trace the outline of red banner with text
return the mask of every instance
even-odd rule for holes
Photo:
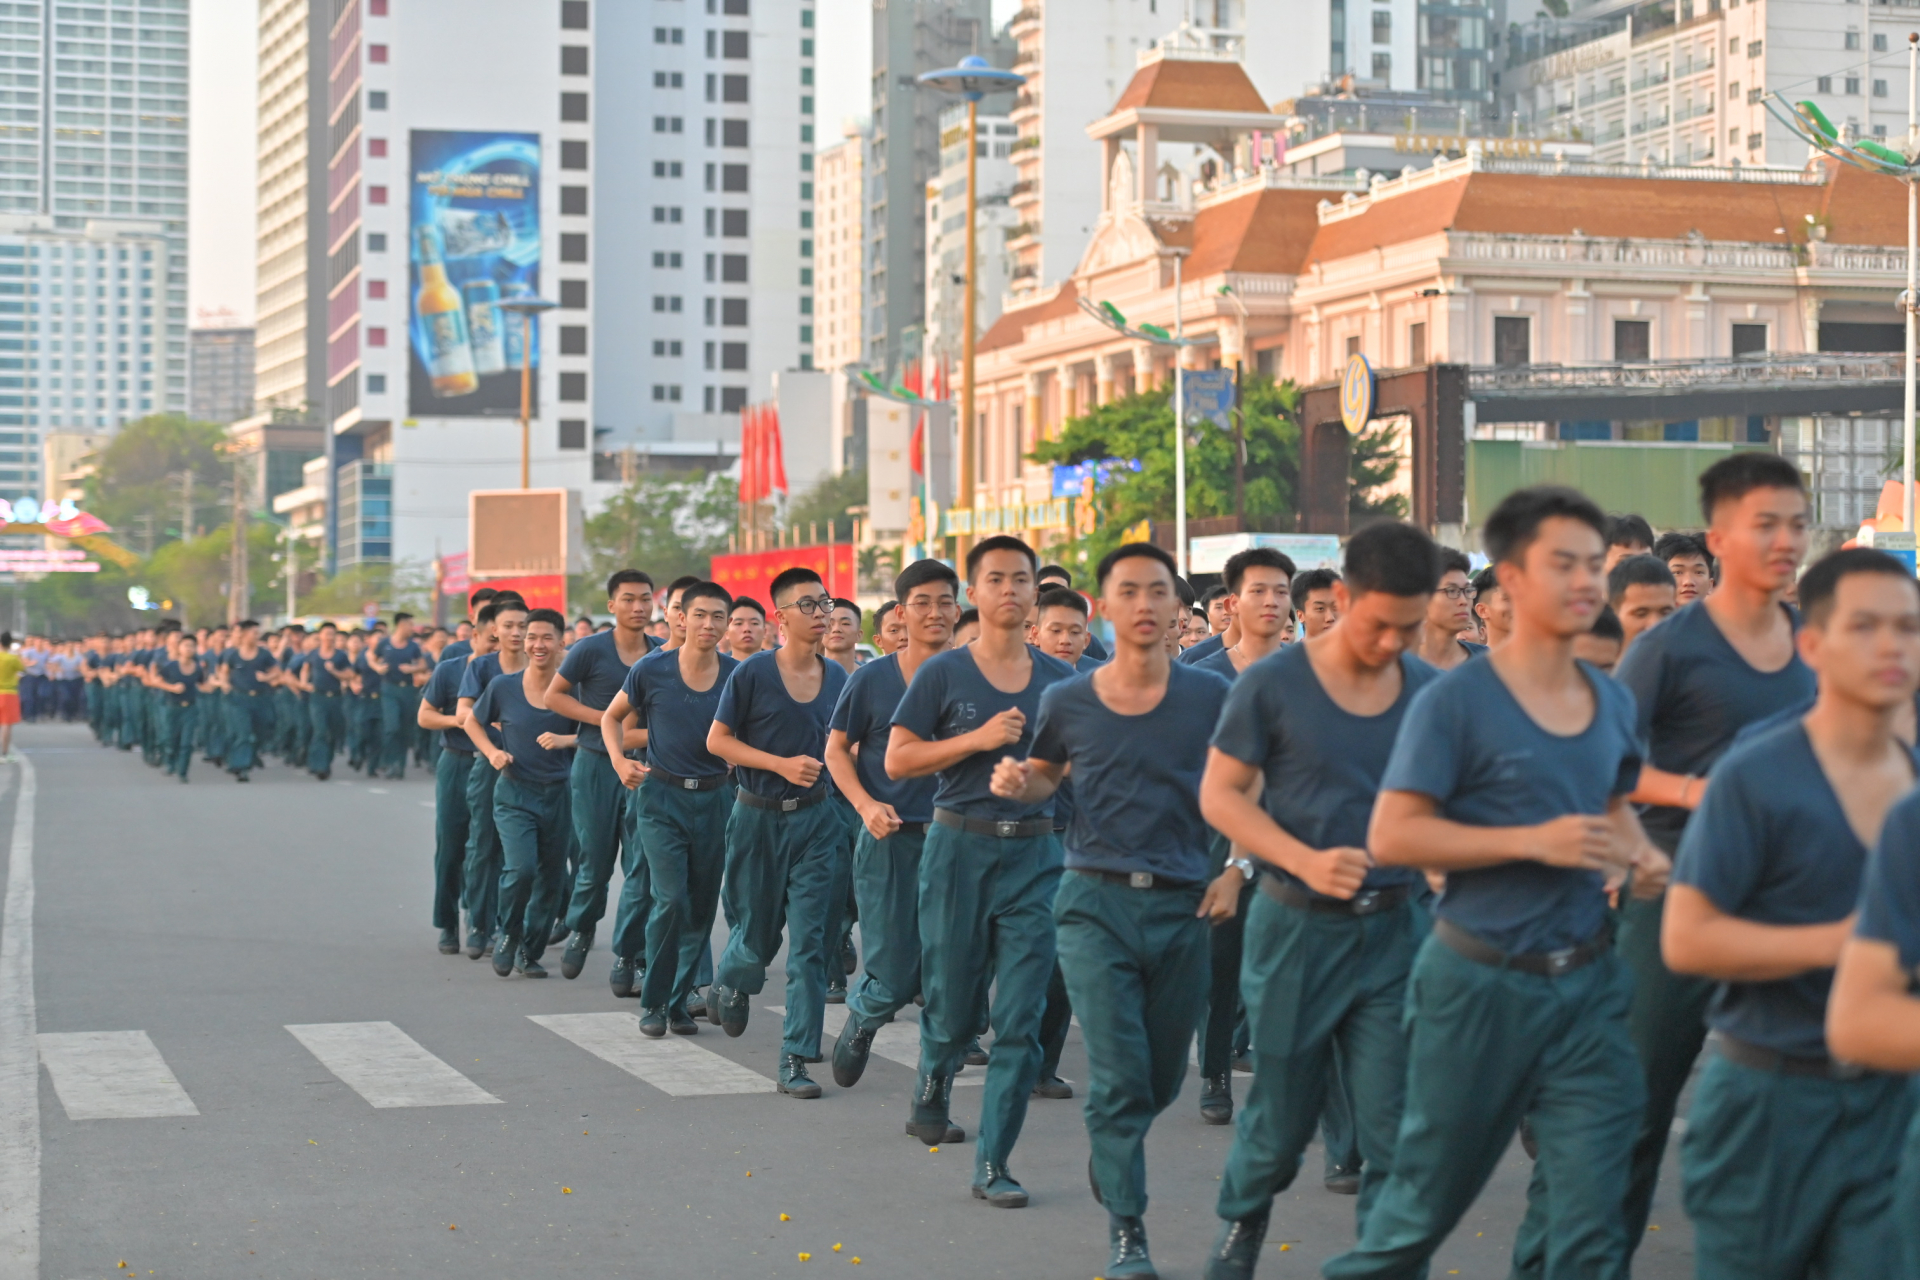
[[[757,552],[717,555],[712,558],[712,579],[734,596],[749,595],[772,611],[770,585],[779,574],[789,568],[804,567],[817,572],[830,593],[837,597],[853,599],[857,584],[853,544],[821,544]]]

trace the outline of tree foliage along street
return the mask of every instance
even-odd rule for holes
[[[1030,456],[1033,461],[1057,465],[1108,459],[1140,462],[1138,472],[1116,467],[1098,493],[1102,523],[1089,535],[1076,537],[1050,554],[1089,568],[1121,541],[1126,529],[1142,520],[1172,522],[1175,512],[1175,458],[1171,391],[1163,388],[1123,397],[1067,421],[1058,437],[1040,442]],[[1242,396],[1245,446],[1245,514],[1253,527],[1288,527],[1296,513],[1300,463],[1299,392],[1291,381],[1279,383],[1264,375],[1248,376]],[[1234,514],[1234,448],[1231,434],[1209,424],[1186,449],[1189,520]],[[1404,497],[1379,492],[1398,471],[1398,433],[1383,424],[1352,441],[1350,471],[1353,516],[1404,516]]]

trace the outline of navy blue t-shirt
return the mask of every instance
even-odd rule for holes
[[[1470,661],[1430,681],[1411,701],[1379,789],[1419,793],[1437,800],[1441,817],[1464,825],[1502,828],[1537,825],[1570,814],[1605,815],[1613,798],[1629,793],[1637,783],[1642,760],[1631,695],[1587,662],[1577,664],[1595,694],[1594,718],[1581,733],[1563,737],[1543,730],[1524,710],[1489,661]],[[1590,940],[1606,926],[1607,906],[1602,873],[1524,860],[1447,873],[1447,888],[1433,908],[1441,918],[1509,953],[1546,953]]]
[[[623,690],[648,736],[647,758],[651,766],[680,778],[700,778],[725,773],[729,765],[707,749],[707,736],[729,678],[739,662],[728,655],[717,654],[719,669],[713,684],[703,692],[686,685],[679,666],[680,650],[650,652],[627,671]]]
[[[473,648],[472,640],[454,640],[447,644],[440,655],[440,661],[444,662],[457,658],[466,658],[471,655]]]
[[[1220,675],[1231,683],[1236,681],[1241,672],[1236,666],[1228,650],[1222,646],[1200,660],[1186,664]]]
[[[870,662],[852,672],[831,717],[830,729],[845,733],[849,747],[858,749],[855,755],[856,772],[862,785],[875,802],[891,805],[903,823],[930,823],[937,780],[934,776],[894,780],[885,770],[885,758],[894,714],[907,689],[896,652]]]
[[[1282,830],[1311,849],[1365,848],[1372,810],[1399,731],[1415,696],[1441,673],[1410,653],[1400,657],[1402,691],[1387,710],[1368,717],[1346,712],[1326,693],[1302,644],[1287,645],[1247,667],[1233,685],[1211,743],[1228,756],[1263,770],[1262,807]],[[1423,878],[1413,867],[1373,866],[1362,883],[1365,889],[1417,884]],[[1315,894],[1292,873],[1258,860],[1258,867]]]
[[[1214,673],[1170,664],[1168,686],[1155,708],[1138,716],[1115,713],[1101,700],[1089,673],[1054,683],[1043,692],[1031,756],[1050,763],[1071,764],[1076,782],[1073,816],[1064,839],[1066,867],[1128,874],[1139,872],[1197,885],[1208,879],[1210,832],[1200,811],[1198,789],[1206,763],[1209,739],[1228,695],[1229,683]]]
[[[1486,656],[1490,651],[1490,646],[1481,643],[1463,640],[1455,640],[1458,645],[1467,652],[1469,660]]]
[[[499,651],[495,650],[470,660],[460,678],[456,694],[456,700],[477,700],[490,681],[503,673]],[[489,738],[496,747],[503,745],[499,731],[482,722]]]
[[[997,821],[1017,821],[1053,815],[1053,797],[1036,806],[991,794],[990,776],[1001,757],[1024,758],[1031,755],[1041,696],[1049,686],[1074,677],[1072,668],[1028,645],[1032,669],[1027,687],[1015,695],[996,689],[981,672],[968,646],[934,655],[918,669],[892,720],[925,741],[943,740],[968,734],[1005,710],[1018,707],[1026,718],[1020,739],[989,751],[977,752],[938,774],[934,805],[973,818]]]
[[[505,772],[516,781],[543,786],[568,780],[574,754],[574,749],[548,750],[540,746],[537,739],[543,734],[571,735],[578,723],[551,711],[534,708],[527,700],[524,689],[524,671],[494,677],[473,705],[473,715],[480,724],[500,724],[503,749],[513,758]]]
[[[469,663],[462,656],[443,660],[436,665],[422,691],[422,701],[442,715],[453,716],[457,714],[459,685]],[[445,749],[473,754],[475,749],[471,740],[463,729],[453,728],[442,731]]]
[[[260,679],[265,673],[277,668],[278,662],[263,645],[250,660],[243,657],[238,647],[227,650],[221,662],[228,667],[233,693],[243,696],[257,694],[267,689]],[[136,657],[138,665],[147,665],[151,651],[144,651]]]
[[[1900,966],[1911,974],[1920,969],[1920,788],[1910,792],[1889,810],[1875,847],[1867,861],[1857,911],[1856,936],[1891,943],[1898,951]]]
[[[1083,658],[1092,658],[1096,665],[1110,660],[1111,655],[1101,638],[1097,635],[1090,632]]]
[[[567,650],[557,674],[569,682],[572,696],[589,708],[604,711],[625,685],[630,666],[620,659],[614,631],[605,631],[582,639]],[[606,755],[604,739],[597,727],[583,725],[582,748]],[[642,657],[646,656],[649,647],[642,645]]]
[[[750,747],[781,757],[807,756],[822,761],[823,766],[812,788],[799,787],[775,772],[746,768],[735,770],[741,787],[769,800],[798,799],[832,786],[824,763],[824,753],[830,718],[848,678],[840,664],[815,655],[823,673],[819,692],[809,703],[797,703],[787,690],[777,663],[777,651],[767,650],[751,656],[736,666],[725,684],[712,720],[729,726],[735,737]]]
[[[160,682],[183,685],[183,692],[177,693],[166,690],[161,691],[163,695],[172,705],[184,707],[193,705],[199,696],[202,684],[208,677],[208,670],[204,661],[196,657],[192,673],[183,672],[179,662],[163,659],[158,665],[156,674]]]
[[[1202,661],[1225,648],[1224,633],[1218,633],[1209,636],[1176,654],[1176,662],[1190,665]]]
[[[407,685],[412,683],[413,676],[411,672],[401,670],[402,665],[418,661],[424,656],[417,641],[410,638],[405,645],[396,645],[386,640],[376,646],[376,657],[389,669],[381,676],[387,684]]]
[[[351,670],[351,663],[342,649],[336,649],[329,657],[316,650],[305,656],[303,674],[317,694],[338,694],[341,690],[342,682]]]
[[[1708,775],[1745,727],[1787,709],[1810,704],[1816,692],[1815,677],[1796,652],[1782,668],[1769,674],[1753,668],[1729,643],[1701,601],[1682,608],[1637,638],[1617,667],[1613,677],[1635,696],[1639,736],[1647,745],[1647,764],[1674,774]],[[1678,848],[1690,812],[1678,807],[1648,806],[1641,815],[1648,838],[1670,854]]]
[[[1794,721],[1753,736],[1718,760],[1711,785],[1684,829],[1671,880],[1698,889],[1723,913],[1764,924],[1803,925],[1837,922],[1849,915],[1859,902],[1868,853],[1855,834],[1815,754],[1802,722]],[[1776,981],[1718,983],[1708,1010],[1708,1025],[1728,1035],[1793,1056],[1814,1057],[1825,1055],[1824,1019],[1833,970],[1824,968]]]
[[[383,676],[371,666],[368,653],[364,651],[353,662],[353,669],[360,681],[359,696],[365,700],[377,700],[380,696]]]

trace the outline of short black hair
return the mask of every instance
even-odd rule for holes
[[[258,621],[253,619],[244,619],[235,624],[236,629],[241,630],[258,629],[260,625]]]
[[[704,581],[696,575],[681,575],[670,582],[665,590],[664,595],[667,600],[671,600],[675,594]]]
[[[1676,580],[1664,559],[1652,554],[1644,553],[1623,557],[1608,574],[1608,600],[1616,606],[1622,601],[1631,585],[1639,585],[1677,587]]]
[[[1083,595],[1069,587],[1051,587],[1041,593],[1037,602],[1037,616],[1042,615],[1047,609],[1057,607],[1069,608],[1076,611],[1084,618],[1090,615],[1089,605]]]
[[[680,604],[684,612],[691,600],[703,598],[715,599],[721,601],[725,609],[730,613],[735,604],[734,598],[720,584],[693,578],[683,586],[669,590],[681,590]]]
[[[886,615],[899,607],[898,600],[886,600],[872,612],[872,624],[876,635],[883,626]]]
[[[770,596],[776,608],[781,607],[781,596],[795,589],[810,583],[825,586],[817,571],[803,566],[795,566],[784,570],[773,579],[769,589]]]
[[[764,622],[767,615],[765,607],[756,599],[750,596],[741,595],[733,598],[730,613],[743,607],[748,608],[759,614]]]
[[[608,599],[612,599],[621,585],[630,584],[644,585],[651,594],[654,588],[654,583],[650,575],[639,569],[628,568],[615,571],[607,580],[606,593]]]
[[[1589,525],[1604,544],[1607,534],[1607,519],[1598,506],[1584,494],[1570,487],[1554,485],[1537,485],[1516,490],[1506,496],[1489,515],[1483,529],[1483,543],[1491,561],[1518,564],[1546,521],[1558,518],[1570,519]]]
[[[413,620],[414,615],[404,611],[397,611],[394,615],[393,622],[396,627],[403,622]]]
[[[1192,589],[1178,573],[1176,562],[1170,553],[1151,542],[1122,543],[1107,554],[1099,561],[1096,571],[1096,582],[1102,588],[1116,565],[1129,558],[1147,558],[1156,560],[1166,567],[1185,606],[1191,608],[1196,601]]]
[[[1001,534],[988,537],[975,544],[968,552],[965,563],[968,583],[975,579],[979,564],[985,555],[998,551],[1016,552],[1023,555],[1028,559],[1031,569],[1037,573],[1039,565],[1037,553],[1022,539],[1006,534]]]
[[[954,630],[957,631],[971,624],[979,624],[980,614],[977,608],[969,607],[961,612],[955,624]]]
[[[1213,601],[1226,597],[1230,592],[1223,583],[1216,583],[1201,592],[1198,603],[1203,607],[1209,607]]]
[[[943,581],[952,585],[956,599],[960,593],[960,580],[952,567],[937,559],[921,559],[907,566],[894,580],[895,602],[904,602],[914,589],[931,582]]]
[[[863,610],[855,601],[839,597],[835,597],[832,602],[832,611],[847,610],[851,611],[857,620],[863,616]]]
[[[468,595],[468,604],[470,609],[476,608],[492,599],[500,593],[494,588],[486,586],[474,588]]]
[[[1460,555],[1450,548],[1439,548],[1423,530],[1406,522],[1386,520],[1367,525],[1351,536],[1345,549],[1345,580],[1354,597],[1377,592],[1399,597],[1429,596],[1435,591],[1444,568],[1457,567],[1444,557]],[[1310,570],[1300,578],[1304,579],[1314,573],[1327,573],[1332,580],[1339,580],[1330,570]],[[1306,593],[1296,583],[1295,600]]]
[[[554,627],[556,634],[564,633],[567,629],[567,622],[564,615],[558,610],[550,608],[541,608],[530,611],[528,618],[529,627],[535,623],[546,623]]]
[[[1037,582],[1050,578],[1057,577],[1064,580],[1070,587],[1073,581],[1071,571],[1062,565],[1050,563],[1040,568],[1035,576]]]
[[[1726,501],[1737,501],[1755,489],[1768,488],[1791,489],[1805,496],[1805,480],[1796,465],[1778,454],[1754,450],[1744,450],[1731,453],[1703,470],[1698,477],[1701,508],[1705,520],[1710,523],[1719,504]]]
[[[1618,615],[1610,605],[1602,608],[1589,632],[1599,639],[1625,642],[1624,628]]]
[[[1498,579],[1493,565],[1489,564],[1470,576],[1469,583],[1475,594],[1476,604],[1478,599],[1500,589]]]
[[[1290,594],[1296,605],[1311,592],[1319,590],[1330,590],[1335,583],[1341,581],[1340,573],[1322,566],[1301,571],[1295,575],[1290,586]]]
[[[1246,570],[1252,567],[1266,567],[1280,570],[1290,582],[1297,572],[1297,566],[1291,558],[1271,547],[1255,547],[1234,554],[1225,561],[1223,580],[1227,590],[1237,594]]]
[[[1808,625],[1824,626],[1832,612],[1840,583],[1847,577],[1859,574],[1883,574],[1900,578],[1918,590],[1913,571],[1887,552],[1869,548],[1856,547],[1833,551],[1806,570],[1799,582],[1798,593],[1802,615]]]
[[[1711,567],[1713,558],[1706,548],[1704,537],[1689,533],[1674,531],[1661,535],[1653,544],[1651,554],[1665,564],[1676,558],[1700,557]]]
[[[335,630],[338,634],[338,627],[333,621],[322,621],[316,629],[316,633],[330,629]]]
[[[1430,543],[1433,547],[1436,589],[1438,581],[1450,572],[1457,571],[1470,577],[1473,571],[1470,558],[1464,553],[1455,548]],[[1351,564],[1349,564],[1349,580],[1352,576]]]
[[[1605,535],[1607,546],[1632,546],[1651,547],[1654,543],[1654,534],[1649,522],[1639,514],[1629,513],[1610,517]]]
[[[503,591],[491,602],[497,620],[498,615],[509,612],[531,613],[531,608],[525,599],[517,594]]]

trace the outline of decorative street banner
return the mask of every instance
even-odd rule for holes
[[[409,411],[413,416],[518,416],[520,409],[523,320],[503,310],[500,303],[538,296],[541,241],[539,214],[540,148],[538,134],[414,130],[411,135]],[[537,324],[531,358],[537,410],[538,361]]]
[[[747,595],[756,599],[772,613],[771,583],[785,568],[807,567],[818,573],[829,592],[837,597],[852,598],[856,592],[855,551],[853,545],[836,543],[805,546],[746,553],[730,553],[711,557],[712,579],[733,595]]]

